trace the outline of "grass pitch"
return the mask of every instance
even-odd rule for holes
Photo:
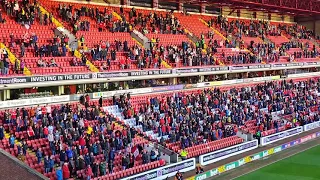
[[[247,174],[240,177],[236,178],[236,180],[320,180],[320,145],[317,146],[302,152],[295,155],[279,161]],[[271,158],[273,157],[268,157]]]

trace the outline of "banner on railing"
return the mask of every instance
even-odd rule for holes
[[[210,170],[203,173],[186,179],[187,180],[200,180],[209,179],[207,178],[213,179],[212,177],[227,171],[233,169],[251,162],[257,160],[261,159],[268,156],[282,151],[291,147],[305,142],[316,138],[320,137],[320,132],[318,132],[303,137],[293,141],[269,149],[249,156],[247,156],[236,161],[230,163]]]
[[[316,121],[318,122],[312,122],[314,123],[307,124],[303,126],[304,131],[307,131],[318,128],[319,126],[320,128],[320,121]]]
[[[297,127],[292,129],[291,129],[281,132],[264,137],[262,137],[260,142],[262,146],[264,146],[280,140],[285,139],[292,136],[299,134],[302,132],[303,132],[303,127]]]
[[[227,158],[241,153],[249,151],[258,147],[258,140],[254,140],[252,141],[247,142],[237,145],[233,146],[220,150],[212,152],[207,154],[201,155],[199,156],[199,160],[200,164],[204,166]]]
[[[41,104],[49,104],[53,103],[66,102],[70,101],[70,96],[68,95],[62,95],[64,96],[59,96],[43,97],[39,98],[23,99],[14,100],[4,101],[0,101],[0,108],[4,108],[17,107],[29,106]]]
[[[7,84],[37,82],[50,82],[55,81],[78,80],[112,78],[135,77],[140,76],[161,75],[180,74],[178,75],[192,73],[219,72],[224,73],[225,70],[226,73],[235,71],[244,72],[249,70],[257,69],[257,71],[262,68],[271,68],[275,69],[283,67],[296,67],[298,63],[288,63],[286,64],[277,64],[269,65],[271,64],[251,65],[247,65],[225,66],[199,67],[186,68],[164,69],[137,70],[129,71],[102,72],[95,73],[73,74],[68,74],[37,76],[30,76],[8,77],[4,77],[0,78],[0,84]],[[251,81],[261,81],[261,78],[269,79],[271,77],[260,77],[258,78],[251,79]],[[309,64],[303,63],[306,65],[320,66],[320,62],[309,62],[314,64]],[[300,74],[297,75],[293,74],[288,77],[300,77]],[[274,80],[281,77],[273,76]],[[315,72],[314,75],[318,74],[318,72]]]
[[[111,97],[116,95],[127,94],[128,94],[128,93],[132,95],[137,94],[150,93],[152,92],[152,88],[137,88],[139,89],[135,89],[121,90],[113,91],[97,92],[92,94],[92,98],[94,99],[102,97]]]
[[[175,175],[178,171],[180,172],[184,172],[192,170],[196,168],[195,158],[194,158],[172,164],[162,167],[155,169],[142,173],[122,179],[123,180],[153,180],[166,179],[167,177],[171,177]]]

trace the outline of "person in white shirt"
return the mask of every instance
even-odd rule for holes
[[[46,106],[46,112],[48,117],[48,114],[51,114],[51,106],[47,105]]]
[[[49,135],[50,133],[53,134],[53,131],[54,129],[52,125],[49,125],[48,128]]]
[[[41,107],[38,105],[37,108],[37,113],[36,111],[37,117],[40,117],[41,117],[42,113]],[[38,118],[38,119],[39,119],[40,118]]]
[[[54,137],[52,133],[49,133],[48,136],[48,140],[50,144],[54,142]]]

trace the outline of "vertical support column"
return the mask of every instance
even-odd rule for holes
[[[179,0],[178,5],[178,11],[183,11],[183,3]]]
[[[129,89],[129,87],[127,81],[123,81],[123,90]]]
[[[169,80],[169,84],[172,85],[177,85],[178,84],[177,79],[175,76],[174,78],[170,78]]]
[[[153,0],[153,3],[152,8],[156,9],[157,7],[158,9],[158,0]]]
[[[106,82],[103,84],[103,88],[109,89],[108,88],[109,84],[110,83]]]
[[[248,72],[244,72],[243,74],[243,78],[248,78],[249,74]]]
[[[3,91],[4,95],[4,100],[10,100],[10,90],[7,90],[7,89]]]
[[[201,75],[200,78],[200,83],[204,82],[205,78],[204,75]]]
[[[85,92],[86,88],[86,84],[83,84],[82,88],[82,92]]]
[[[316,26],[317,24],[315,19],[313,22],[313,31],[316,35],[317,34],[316,31]]]
[[[65,94],[64,88],[63,84],[62,86],[59,86],[58,89],[58,94],[61,95]]]
[[[203,4],[201,4],[200,13],[205,13],[205,5]]]
[[[2,89],[0,92],[0,101],[4,101],[4,91]]]
[[[125,6],[130,6],[130,0],[121,0],[121,4]]]

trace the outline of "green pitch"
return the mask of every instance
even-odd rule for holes
[[[320,146],[317,146],[310,149],[290,157],[267,166],[248,174],[240,177],[235,180],[320,180]]]

